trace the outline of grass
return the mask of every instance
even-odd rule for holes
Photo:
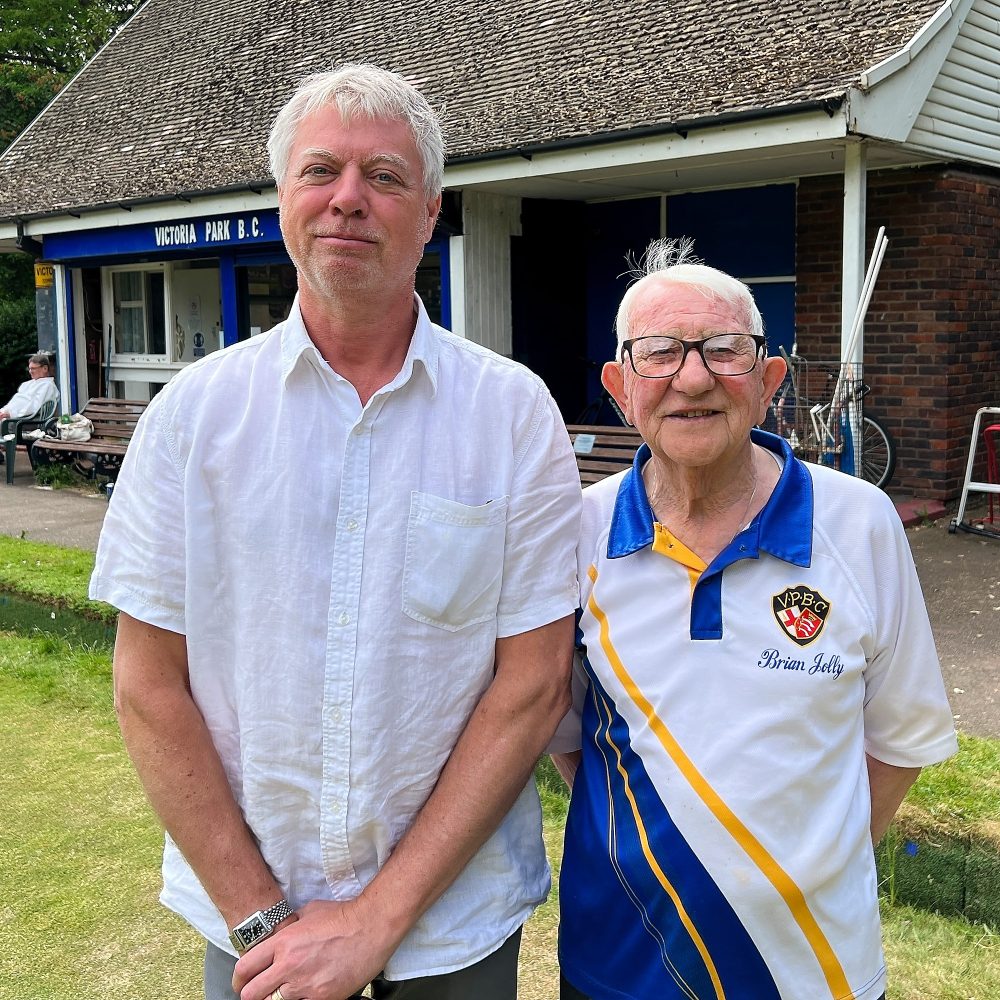
[[[112,708],[110,655],[107,648],[38,635],[0,634],[0,712],[6,728],[0,776],[0,912],[0,1000],[31,996],[60,1000],[113,993],[136,1000],[201,996],[202,941],[186,924],[157,904],[162,834],[142,794],[118,735]],[[992,1000],[1000,995],[1000,934],[981,925],[899,905],[883,905],[883,922],[890,977],[889,1000]],[[905,803],[904,822],[936,823],[950,830],[993,830],[1000,812],[1000,742],[963,737],[958,757],[924,773]],[[93,554],[0,536],[0,588],[109,617],[102,607],[85,600]],[[525,1000],[553,1000],[558,996],[556,954],[557,904],[555,892],[526,925],[522,948],[520,996]],[[556,883],[567,802],[561,780],[546,760],[537,771],[545,823],[545,836]]]
[[[995,840],[1000,851],[1000,741],[985,739],[959,734],[960,753],[941,764],[923,771],[907,800],[900,820],[920,820],[926,826],[934,826],[953,835],[984,834]]]
[[[116,611],[105,604],[91,601],[87,598],[87,590],[94,563],[94,553],[88,550],[65,548],[50,544],[0,535],[0,589],[59,607],[65,607],[92,618],[108,622],[115,621]]]
[[[882,910],[884,943],[889,969],[887,1000],[994,1000],[1000,996],[1000,934],[984,926],[904,906],[884,906]]]
[[[34,475],[37,484],[55,489],[73,489],[88,493],[104,493],[104,483],[92,474],[92,470],[84,470],[78,461],[53,461],[49,464],[35,466]]]
[[[110,659],[107,650],[79,648],[52,638],[4,635],[0,649],[0,715],[5,719],[5,749],[0,777],[0,924],[5,944],[0,953],[0,998],[32,996],[56,1000],[100,995],[113,986],[115,995],[143,1000],[199,996],[202,946],[196,934],[157,904],[161,835],[121,745],[111,706]]]

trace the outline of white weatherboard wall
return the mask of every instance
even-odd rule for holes
[[[1000,164],[1000,4],[991,0],[975,0],[965,19],[908,137],[908,144],[935,150],[943,154],[984,163]]]
[[[510,237],[521,233],[521,198],[466,190],[463,195],[464,306],[464,336],[505,356],[512,354],[511,268]]]

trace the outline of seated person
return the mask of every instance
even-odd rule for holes
[[[44,353],[36,353],[30,357],[28,364],[29,380],[21,383],[17,391],[7,404],[0,411],[0,421],[30,417],[37,413],[45,403],[53,400],[58,401],[60,395],[54,379],[54,368],[48,355]]]

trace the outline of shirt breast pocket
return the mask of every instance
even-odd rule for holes
[[[505,496],[479,506],[471,506],[413,490],[407,525],[403,580],[402,611],[412,619],[450,631],[454,631],[495,618],[502,582],[508,500]]]

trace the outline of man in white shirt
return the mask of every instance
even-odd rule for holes
[[[20,419],[32,416],[38,412],[46,402],[59,399],[59,391],[55,384],[51,361],[46,353],[38,353],[31,356],[28,363],[29,380],[21,383],[17,391],[7,404],[0,411],[0,421],[11,419]]]
[[[440,206],[444,146],[436,117],[419,92],[396,75],[368,66],[350,66],[305,81],[275,121],[269,144],[286,246],[298,270],[299,294],[288,320],[271,332],[206,358],[177,375],[150,404],[126,457],[105,524],[90,593],[122,609],[115,658],[116,702],[126,746],[167,833],[162,899],[207,937],[206,994],[209,1000],[344,1000],[371,983],[376,997],[427,1000],[451,997],[514,998],[519,927],[549,888],[531,769],[568,706],[580,489],[568,437],[546,388],[527,370],[432,325],[414,291],[414,275]]]

